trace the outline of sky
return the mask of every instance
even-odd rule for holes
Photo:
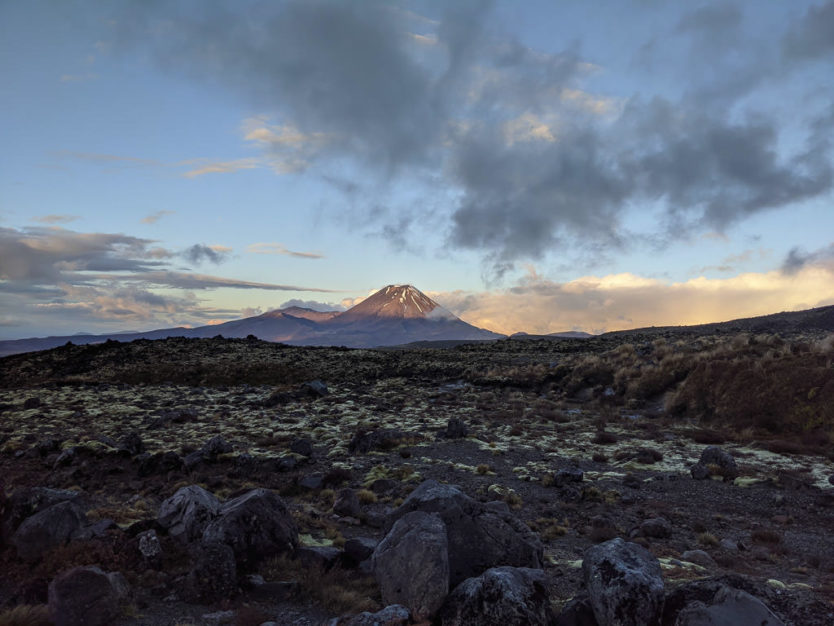
[[[0,0],[0,339],[214,324],[290,305],[343,310],[386,284],[412,284],[470,323],[499,332],[601,331],[656,325],[700,323],[834,304],[834,0],[663,2],[656,0],[464,1],[148,1]]]

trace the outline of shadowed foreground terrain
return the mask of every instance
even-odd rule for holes
[[[0,568],[0,624],[48,624],[48,603],[58,623],[70,623],[79,589],[96,588],[100,623],[139,624],[316,624],[397,603],[406,605],[412,617],[442,623],[603,623],[591,548],[634,551],[658,569],[657,623],[675,624],[722,588],[749,593],[786,624],[821,625],[834,621],[834,502],[832,436],[834,429],[834,340],[824,333],[753,334],[727,331],[655,329],[584,339],[525,339],[461,345],[446,349],[370,350],[292,347],[248,339],[172,339],[64,347],[0,358],[0,474],[3,478]],[[470,614],[479,586],[518,585],[526,607],[494,608],[491,617]],[[497,547],[519,545],[488,562],[458,541],[483,531]],[[640,600],[621,608],[640,624]],[[408,623],[396,615],[384,624]],[[455,525],[472,518],[464,533]],[[94,564],[99,570],[67,570]]]

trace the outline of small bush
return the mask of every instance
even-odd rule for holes
[[[616,443],[618,439],[616,435],[606,431],[602,430],[597,432],[591,442],[600,445],[607,445]]]
[[[374,492],[367,489],[361,489],[357,492],[357,496],[361,504],[369,504],[376,503],[378,499],[376,494]]]
[[[719,545],[719,541],[717,537],[711,533],[707,532],[702,532],[697,535],[697,540],[700,544],[713,547]]]
[[[781,543],[782,539],[780,533],[765,529],[756,529],[751,534],[752,540],[757,543],[775,544]]]
[[[477,473],[481,475],[485,475],[491,471],[490,465],[486,464],[479,464],[476,469]]]

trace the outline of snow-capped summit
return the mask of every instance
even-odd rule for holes
[[[412,319],[456,319],[454,315],[444,309],[437,303],[416,288],[410,285],[388,285],[367,298],[339,316],[340,323],[352,322],[360,319],[379,318]]]

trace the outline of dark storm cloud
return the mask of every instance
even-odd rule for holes
[[[800,59],[815,58],[834,54],[834,0],[830,0],[821,4],[811,7],[800,22],[789,31],[784,43],[784,52],[789,58]]]
[[[202,244],[196,244],[183,251],[182,256],[193,263],[199,263],[206,261],[216,264],[222,263],[228,259],[230,252],[229,250],[221,247],[212,247]]]
[[[317,1],[257,5],[250,11],[227,11],[212,3],[199,13],[171,17],[165,3],[161,14],[145,13],[142,20],[128,20],[134,41],[140,36],[151,38],[157,58],[170,69],[224,85],[309,135],[327,136],[326,145],[316,150],[315,159],[347,156],[375,166],[385,175],[411,175],[418,169],[432,173],[439,186],[456,191],[447,203],[449,243],[484,253],[494,275],[509,270],[518,259],[539,257],[553,250],[580,249],[590,254],[648,241],[659,245],[706,230],[722,230],[762,211],[779,209],[831,192],[833,181],[828,125],[821,131],[794,119],[789,151],[783,147],[783,123],[763,113],[752,94],[760,87],[833,50],[834,1],[818,5],[781,32],[750,33],[746,14],[738,3],[705,3],[690,11],[649,47],[657,63],[679,76],[683,94],[653,97],[636,94],[622,102],[597,101],[581,89],[590,65],[583,62],[582,42],[565,42],[560,54],[537,52],[504,35],[484,3],[451,4],[432,21],[416,22],[413,14],[382,4]],[[379,215],[380,231],[394,243],[409,240],[409,229],[423,218],[408,208]],[[662,224],[657,232],[630,233],[623,227],[628,212],[658,210]],[[358,214],[365,189],[350,185],[351,205]],[[417,45],[412,34],[432,30]],[[667,63],[663,58],[668,49],[675,52]]]
[[[812,265],[823,265],[834,268],[834,242],[825,247],[812,252],[805,252],[800,247],[795,247],[790,250],[782,265],[782,272],[791,275],[795,274],[807,266]]]

